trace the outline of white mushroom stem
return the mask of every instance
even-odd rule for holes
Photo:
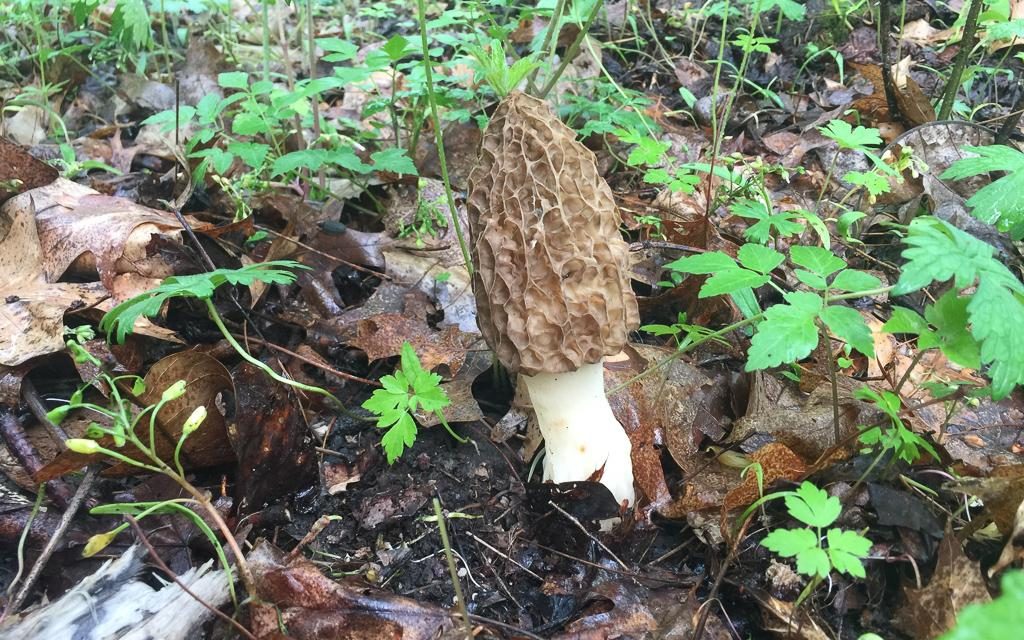
[[[605,394],[603,365],[599,363],[584,365],[574,372],[523,376],[545,443],[544,479],[556,483],[587,480],[603,467],[601,483],[608,487],[620,505],[624,499],[631,506],[635,501],[630,441],[611,409]]]

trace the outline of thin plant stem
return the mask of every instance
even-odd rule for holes
[[[438,113],[433,81],[426,26],[426,15],[425,0],[417,0],[419,24],[423,54],[423,60],[428,102],[430,107],[438,157],[452,224],[470,277],[474,274],[473,262],[463,234],[451,186],[446,160],[443,139],[443,133]]]
[[[839,411],[838,390],[835,362],[833,356],[831,346],[831,339],[823,324],[819,322],[819,331],[827,360],[826,364],[830,382],[832,399],[834,443],[837,447],[839,445],[841,436]],[[827,305],[827,296],[825,300],[825,305]]]
[[[469,615],[454,559],[447,531],[445,519],[438,498],[433,497],[433,507],[437,522],[440,536],[442,541],[450,576],[455,592],[457,604],[463,623],[467,640],[471,640],[473,636]],[[422,4],[423,0],[419,0]]]
[[[555,30],[559,27],[566,0],[557,0],[542,43],[539,50],[541,52],[546,52],[552,40]],[[530,74],[527,86],[527,92],[532,93],[535,89],[537,76],[541,67],[537,66]],[[550,53],[549,59],[553,57],[555,52],[553,49]],[[557,39],[555,39],[556,44],[557,46]]]
[[[567,50],[557,70],[547,79],[545,84],[538,94],[540,98],[545,98],[555,86],[567,67],[576,56],[583,41],[586,37],[592,24],[596,17],[603,3],[601,0],[595,0],[594,6],[573,42]]]
[[[966,18],[959,50],[951,73],[945,89],[943,99],[937,119],[941,121],[948,119],[952,111],[962,76],[971,52],[976,44],[976,29],[983,0],[972,0]]]

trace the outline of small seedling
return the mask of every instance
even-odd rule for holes
[[[858,578],[864,578],[866,574],[863,563],[871,548],[872,542],[857,532],[831,526],[839,516],[842,508],[839,499],[830,495],[806,480],[794,491],[773,493],[763,497],[748,508],[748,513],[768,500],[783,497],[789,516],[803,523],[808,527],[774,530],[762,540],[761,544],[784,558],[796,558],[797,571],[811,579],[796,600],[797,607],[833,570]]]
[[[417,433],[417,426],[413,415],[418,409],[435,414],[441,423],[453,438],[462,443],[467,441],[455,433],[440,410],[450,404],[450,400],[444,390],[440,387],[441,377],[423,368],[412,346],[406,341],[402,347],[399,366],[393,374],[384,376],[379,380],[383,388],[376,390],[361,406],[377,416],[377,428],[386,429],[381,441],[389,464],[393,464],[407,448],[414,444]]]

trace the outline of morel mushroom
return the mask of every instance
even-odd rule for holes
[[[469,176],[468,210],[475,267],[473,286],[478,308],[478,324],[486,341],[509,371],[518,372],[525,383],[545,442],[544,478],[555,483],[600,478],[620,504],[635,502],[630,440],[610,409],[604,389],[603,358],[621,352],[640,319],[628,272],[628,246],[619,233],[620,220],[610,188],[598,172],[593,154],[575,140],[575,133],[561,122],[543,101],[521,93],[511,93],[498,105],[484,134],[478,163]]]

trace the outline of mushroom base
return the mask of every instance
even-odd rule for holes
[[[585,364],[575,372],[521,376],[527,388],[545,444],[544,479],[555,483],[588,480],[604,467],[599,481],[609,488],[620,505],[624,499],[630,506],[635,503],[630,440],[611,410],[605,393],[603,364]]]

